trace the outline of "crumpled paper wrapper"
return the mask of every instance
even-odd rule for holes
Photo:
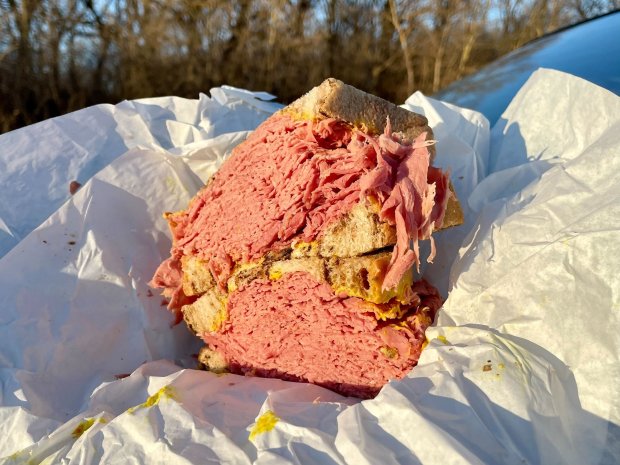
[[[278,107],[265,95],[222,86],[196,101],[175,98],[151,99],[94,107],[0,136],[0,186],[0,382],[0,463],[196,463],[465,464],[616,463],[620,453],[620,414],[618,396],[620,381],[620,279],[616,271],[620,249],[620,98],[582,80],[543,69],[531,77],[491,132],[483,116],[415,94],[403,106],[427,114],[437,138],[438,164],[449,169],[466,213],[466,225],[437,234],[439,255],[425,273],[448,298],[435,326],[427,332],[429,343],[415,369],[403,380],[389,382],[375,399],[366,401],[343,397],[313,385],[192,370],[200,342],[181,325],[174,326],[161,298],[146,285],[171,243],[162,212],[182,208],[238,142]],[[71,198],[67,187],[75,179],[83,185]]]

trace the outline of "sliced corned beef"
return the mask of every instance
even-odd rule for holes
[[[210,348],[219,352],[225,359],[231,372],[309,382],[326,387],[342,394],[364,398],[373,397],[388,380],[402,378],[417,362],[425,340],[424,333],[441,304],[441,300],[435,289],[423,281],[415,284],[412,290],[418,295],[401,319],[378,321],[370,303],[358,298],[336,296],[328,285],[318,282],[310,273],[290,273],[275,281],[257,280],[230,296],[227,305],[227,319],[218,331],[200,335]]]
[[[381,204],[381,218],[396,227],[397,241],[389,271],[383,285],[384,289],[393,288],[408,268],[419,263],[418,239],[428,239],[434,228],[440,226],[449,194],[447,175],[435,168],[429,168],[428,142],[423,134],[411,144],[402,144],[387,124],[384,134],[378,137],[370,136],[333,119],[315,121],[295,120],[283,112],[270,118],[253,133],[245,143],[236,148],[210,182],[197,194],[186,210],[167,215],[174,236],[171,257],[159,267],[152,282],[155,287],[166,287],[168,296],[178,296],[180,292],[179,260],[183,255],[196,256],[209,262],[210,270],[223,288],[236,264],[252,262],[264,256],[266,252],[285,249],[294,240],[310,242],[319,237],[326,227],[339,219],[356,204],[371,196]]]

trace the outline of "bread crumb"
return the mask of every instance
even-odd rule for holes
[[[69,191],[71,195],[73,195],[78,191],[82,184],[75,180],[74,180],[70,182],[69,187]]]

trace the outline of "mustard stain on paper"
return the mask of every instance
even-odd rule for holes
[[[92,417],[94,418],[88,418],[79,423],[77,427],[73,430],[72,435],[73,439],[77,439],[95,424],[95,422],[101,423],[103,424],[108,423],[106,419],[102,417],[98,418]]]
[[[443,335],[440,335],[436,338],[445,345],[449,345],[450,343],[447,338]]]
[[[9,460],[5,463],[17,463],[29,465],[39,465],[42,461],[37,459],[32,458],[32,450],[25,449],[16,452],[5,458]]]
[[[25,450],[20,450],[15,452],[8,457],[9,460],[16,461],[21,459],[25,459],[28,455],[28,457],[32,455],[31,451]]]
[[[175,390],[172,386],[167,385],[160,389],[156,393],[151,396],[149,396],[145,402],[137,406],[129,408],[127,411],[130,413],[134,413],[137,409],[142,408],[146,408],[151,407],[158,404],[162,399],[167,399],[178,400],[177,394]]]
[[[268,410],[260,416],[257,420],[249,435],[249,440],[251,441],[257,436],[261,434],[266,433],[274,429],[276,424],[280,419],[273,411]]]
[[[486,376],[494,375],[494,379],[499,381],[501,378],[501,373],[505,368],[505,363],[499,363],[494,366],[493,362],[491,360],[487,360],[487,363],[482,365],[482,371],[489,374]]]
[[[92,427],[95,422],[95,418],[89,418],[91,419],[86,419],[79,423],[77,427],[73,430],[72,435],[73,439],[78,439],[82,434]]]
[[[32,458],[33,452],[31,449],[27,448],[15,452],[7,457],[9,463],[20,463],[28,465],[39,465],[47,462],[49,458],[40,459],[37,457]],[[107,423],[104,417],[98,418],[94,417],[85,419],[79,423],[77,427],[72,431],[71,435],[74,440],[76,440],[80,437],[97,422],[102,423]]]
[[[171,192],[175,192],[176,188],[177,182],[174,178],[169,176],[169,177],[166,178],[165,182],[167,189]]]

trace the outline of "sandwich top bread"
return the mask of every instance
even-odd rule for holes
[[[199,358],[211,370],[312,382],[351,396],[371,397],[387,380],[402,377],[416,363],[424,341],[424,332],[442,301],[434,288],[423,281],[414,282],[412,267],[420,264],[419,240],[431,239],[431,261],[434,254],[432,231],[461,223],[462,213],[446,174],[430,165],[433,156],[432,133],[425,118],[330,78],[293,103],[270,117],[243,142],[183,211],[166,214],[173,237],[171,255],[157,270],[151,284],[170,298],[170,306],[208,344]]]

